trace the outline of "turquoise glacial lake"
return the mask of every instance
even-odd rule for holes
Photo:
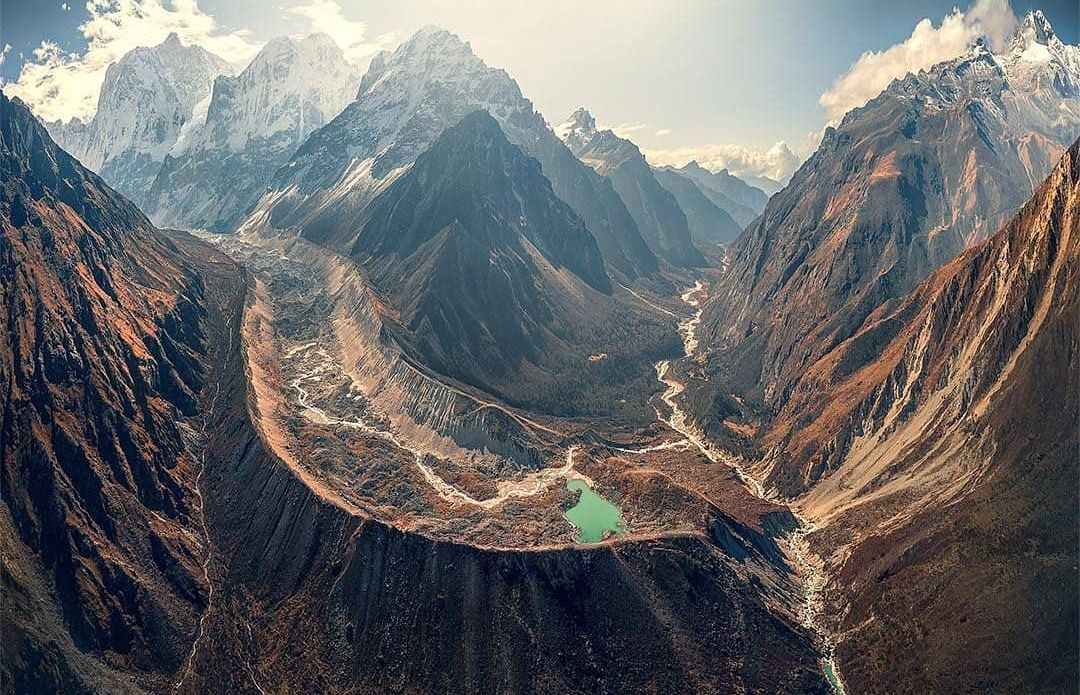
[[[584,543],[594,543],[602,541],[606,532],[623,533],[626,529],[619,510],[616,506],[598,494],[583,480],[575,478],[567,480],[567,490],[581,493],[575,506],[565,512],[566,519],[580,531],[575,540]]]

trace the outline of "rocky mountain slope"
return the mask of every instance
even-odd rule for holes
[[[828,131],[818,151],[802,166],[785,189],[776,195],[734,248],[731,267],[703,315],[702,335],[711,347],[714,370],[735,391],[762,401],[768,408],[780,408],[807,367],[853,333],[881,303],[902,296],[970,244],[1000,227],[1030,196],[1035,185],[1045,177],[1059,154],[1080,133],[1079,48],[1060,43],[1040,13],[1028,15],[1005,54],[993,55],[980,41],[966,55],[897,81],[867,105],[849,113],[838,127]]]
[[[579,218],[555,195],[538,162],[508,141],[494,118],[479,110],[447,130],[411,166],[368,206],[362,218],[362,229],[349,253],[368,274],[381,298],[393,307],[401,343],[428,367],[517,402],[534,401],[548,378],[540,375],[568,373],[585,368],[589,354],[604,354],[621,360],[634,350],[651,354],[666,344],[664,322],[659,320],[651,331],[639,324],[638,341],[616,347],[605,332],[619,324],[638,323],[612,294],[612,285],[596,243]]]
[[[206,324],[217,275],[237,272],[226,258],[200,245],[166,239],[128,202],[56,145],[24,104],[0,95],[0,278],[0,303],[5,309],[0,341],[0,381],[3,385],[3,416],[0,428],[4,616],[2,673],[5,693],[166,690],[169,677],[183,666],[199,616],[210,598],[202,564],[206,549],[200,522],[202,508],[196,481],[202,466],[199,414],[215,337]]]
[[[670,169],[658,169],[653,172],[657,182],[673,195],[680,208],[685,214],[692,241],[698,248],[703,250],[712,248],[719,244],[726,244],[735,240],[742,232],[742,226],[737,223],[728,212],[719,206],[689,177],[683,176]]]
[[[694,160],[681,167],[666,166],[660,169],[690,179],[718,206],[732,216],[741,228],[745,228],[763,211],[770,197],[760,189],[743,181],[730,173],[726,169],[715,173],[704,168]]]
[[[609,130],[598,130],[591,114],[584,109],[578,109],[567,121],[557,127],[557,133],[576,156],[610,181],[627,206],[645,240],[656,255],[679,267],[692,267],[704,264],[701,252],[693,246],[686,216],[673,195],[658,183],[640,150],[630,141],[619,137]]]
[[[505,71],[489,67],[473,53],[469,45],[445,30],[426,27],[394,51],[378,54],[362,80],[357,98],[340,115],[309,138],[286,166],[280,168],[246,228],[303,228],[306,236],[338,249],[348,249],[359,231],[352,219],[439,137],[440,133],[474,110],[485,109],[497,120],[509,139],[539,161],[555,192],[578,214],[594,237],[606,261],[629,278],[656,271],[658,264],[613,187],[577,160],[554,135]]]
[[[969,687],[988,692],[1059,692],[1072,687],[1078,677],[1077,662],[1060,656],[1077,653],[1077,563],[1080,521],[1076,480],[1080,472],[1080,439],[1075,422],[1080,402],[1077,313],[1080,302],[1080,141],[1076,141],[1021,213],[996,235],[950,262],[904,299],[873,314],[860,329],[811,368],[763,438],[769,453],[760,468],[770,484],[790,494],[803,493],[798,505],[818,525],[824,546],[847,549],[834,555],[840,661],[856,692],[955,692]]]
[[[215,81],[204,119],[189,124],[179,141],[171,148],[147,195],[145,207],[153,219],[161,225],[231,231],[265,189],[273,172],[284,164],[309,135],[335,117],[354,97],[359,79],[358,69],[347,63],[340,48],[326,34],[312,34],[300,40],[282,36],[269,42],[237,77],[221,76]]]
[[[231,72],[230,66],[222,59],[198,46],[184,46],[174,32],[160,46],[136,48],[108,67],[94,117],[86,124],[79,122],[47,124],[50,133],[62,147],[104,178],[112,187],[141,205],[165,157],[194,116],[197,105],[209,96],[214,78]]]

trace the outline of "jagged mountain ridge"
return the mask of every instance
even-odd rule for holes
[[[302,228],[305,236],[335,248],[348,249],[359,230],[351,220],[447,128],[478,108],[488,111],[499,123],[509,140],[540,161],[555,191],[582,218],[608,263],[630,278],[656,271],[658,264],[612,186],[578,161],[554,135],[505,71],[488,67],[464,41],[444,30],[429,27],[420,31],[394,51],[376,55],[362,81],[357,98],[340,115],[309,138],[286,166],[280,169],[246,228]]]
[[[699,186],[712,202],[730,214],[743,229],[751,223],[764,209],[770,197],[760,189],[743,181],[730,173],[725,169],[715,173],[706,169],[694,160],[681,167],[666,166],[661,169],[690,179]]]
[[[995,56],[977,42],[966,55],[895,82],[868,105],[850,112],[836,129],[829,129],[818,151],[802,166],[785,189],[771,199],[765,211],[734,247],[731,266],[704,313],[702,333],[710,347],[716,370],[735,390],[761,400],[770,408],[782,407],[791,387],[814,361],[851,334],[881,303],[901,296],[971,243],[999,227],[1029,198],[1035,183],[1045,176],[1057,156],[1080,132],[1080,96],[1073,80],[1057,77],[1061,64],[1075,65],[1076,46],[1060,48],[1067,60],[1043,61],[1042,80],[1033,80],[1029,71],[1014,84],[1010,65],[1033,63],[1030,54],[1042,56],[1048,45],[1014,41],[1010,54]],[[1037,18],[1031,14],[1016,34],[1021,38]]]
[[[640,150],[630,141],[620,137],[610,130],[598,130],[593,116],[586,109],[579,109],[556,129],[560,137],[576,156],[610,181],[627,206],[645,240],[656,255],[679,267],[692,267],[702,265],[704,261],[699,250],[694,247],[686,217],[673,195],[658,183]]]
[[[677,203],[685,214],[693,243],[701,249],[707,249],[719,244],[726,244],[735,240],[742,232],[742,228],[727,211],[715,204],[696,182],[669,169],[658,169],[653,172],[657,182],[673,195]]]
[[[273,172],[287,161],[309,135],[337,115],[353,97],[360,75],[345,59],[344,54],[328,35],[315,33],[298,40],[283,36],[270,41],[241,73],[235,77],[221,76],[214,82],[211,98],[202,122],[192,122],[165,159],[146,198],[146,207],[155,221],[162,225],[231,231],[264,190]]]
[[[142,203],[166,155],[176,142],[185,125],[191,120],[196,105],[208,96],[215,77],[232,71],[226,61],[196,45],[184,46],[173,32],[160,45],[133,49],[108,67],[100,92],[97,111],[89,122],[46,123],[51,134],[63,148],[101,176],[126,197]]]
[[[199,534],[199,500],[194,488],[198,452],[190,427],[199,412],[213,337],[205,325],[215,272],[237,272],[229,260],[199,245],[163,238],[137,209],[55,144],[24,103],[0,95],[0,226],[0,302],[4,307],[4,331],[0,339],[0,382],[4,383],[0,524],[4,547],[5,628],[3,632],[3,681],[14,693],[136,689],[128,673],[139,672],[139,687],[165,688],[186,657],[189,638],[208,599],[201,566],[204,550]]]

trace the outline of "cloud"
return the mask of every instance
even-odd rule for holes
[[[938,63],[962,55],[973,40],[982,36],[989,38],[994,49],[1000,49],[1017,24],[1017,19],[1007,0],[977,0],[965,13],[956,8],[935,27],[928,17],[918,22],[907,39],[880,52],[870,51],[862,54],[819,100],[830,123],[837,123],[847,111],[862,105],[879,94],[895,79],[929,68]]]
[[[60,5],[61,10],[66,11],[70,11],[71,8],[69,4],[65,2]]]
[[[598,130],[610,130],[620,137],[629,138],[634,133],[640,132],[648,128],[648,124],[641,122],[632,122],[628,123],[622,123],[613,125],[601,124],[597,125]]]
[[[669,128],[662,128],[655,131],[654,135],[658,137],[666,136],[671,134],[672,130]]]
[[[200,10],[196,0],[88,0],[86,6],[89,18],[78,28],[88,43],[83,53],[65,51],[55,43],[44,41],[34,50],[32,59],[24,63],[18,80],[4,87],[9,94],[20,97],[32,107],[36,114],[46,120],[89,119],[96,110],[98,95],[108,65],[138,46],[152,46],[160,43],[173,31],[186,44],[197,44],[233,63],[248,60],[260,47],[247,30],[227,31],[218,26],[214,18]]]
[[[785,183],[801,162],[800,157],[793,152],[785,142],[781,141],[764,151],[733,144],[719,144],[661,150],[657,149],[644,151],[649,162],[656,166],[670,165],[681,166],[692,160],[696,161],[702,166],[713,171],[728,169],[730,173],[740,177],[765,177]]]
[[[395,44],[397,36],[391,32],[380,36],[373,40],[368,39],[366,35],[367,27],[366,22],[347,20],[340,4],[334,0],[308,0],[306,3],[285,8],[285,15],[298,17],[306,22],[312,32],[326,33],[341,47],[347,60],[353,63],[361,63],[376,52]]]
[[[2,66],[6,60],[7,54],[12,50],[12,46],[6,42],[0,52],[0,66]]]

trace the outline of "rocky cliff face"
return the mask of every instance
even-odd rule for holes
[[[146,208],[159,225],[231,231],[264,191],[274,170],[284,164],[309,135],[335,117],[353,97],[360,77],[357,70],[346,61],[341,50],[326,34],[313,34],[299,40],[283,37],[270,41],[237,77],[222,76],[214,82],[212,95],[203,119],[188,124],[161,167],[146,198]]]
[[[611,182],[617,192],[626,204],[643,237],[656,255],[679,267],[693,267],[704,264],[700,251],[693,246],[686,216],[673,195],[658,183],[640,150],[630,141],[619,137],[609,130],[597,130],[594,117],[584,109],[579,109],[564,123],[557,127],[559,135],[575,155]]]
[[[200,562],[206,551],[199,523],[201,507],[195,483],[201,460],[198,418],[210,350],[205,322],[214,284],[200,271],[215,264],[233,270],[228,260],[200,246],[166,239],[129,203],[54,144],[24,104],[0,96],[0,226],[0,303],[4,308],[4,329],[0,338],[0,379],[4,392],[0,440],[3,505],[0,509],[5,607],[3,678],[5,692],[121,692],[167,688],[168,677],[182,666],[200,613],[209,598]]]
[[[339,249],[350,247],[358,231],[352,219],[447,129],[478,108],[488,111],[498,122],[510,140],[539,161],[556,194],[582,218],[608,263],[631,278],[657,270],[657,260],[640,236],[632,218],[611,186],[577,160],[557,139],[505,71],[486,66],[460,38],[441,29],[425,28],[393,52],[376,55],[361,83],[357,99],[327,126],[315,132],[277,174],[247,228],[303,228],[308,236]]]
[[[731,268],[703,315],[702,334],[714,349],[713,359],[735,390],[757,396],[770,408],[780,407],[808,366],[852,334],[882,302],[901,297],[961,250],[999,228],[1015,213],[1050,169],[1059,154],[1080,132],[1080,98],[1077,47],[1062,45],[1045,22],[1031,14],[1019,30],[1007,54],[994,55],[978,42],[964,56],[895,82],[870,104],[850,112],[784,189],[774,197],[734,249]],[[1040,21],[1045,24],[1038,32],[1030,28]]]
[[[195,115],[195,106],[209,96],[214,78],[232,71],[224,60],[198,46],[184,46],[175,33],[158,46],[136,48],[108,67],[99,98],[97,112],[89,123],[47,124],[51,134],[62,147],[99,174],[115,189],[141,205],[165,157]]]

